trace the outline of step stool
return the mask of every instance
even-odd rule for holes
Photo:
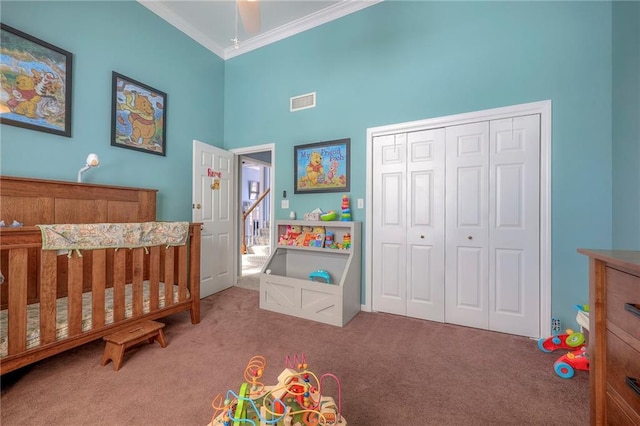
[[[124,330],[105,336],[103,339],[106,343],[101,365],[104,366],[111,360],[114,364],[114,370],[118,371],[122,364],[125,350],[146,340],[151,344],[157,340],[162,348],[167,347],[162,328],[166,325],[155,321],[144,321]]]

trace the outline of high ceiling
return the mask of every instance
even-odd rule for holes
[[[383,0],[253,0],[258,2],[260,29],[259,33],[247,34],[244,29],[241,16],[237,13],[236,0],[137,0],[143,5],[223,59],[227,59],[290,36],[357,11]],[[237,47],[233,40],[237,36]]]

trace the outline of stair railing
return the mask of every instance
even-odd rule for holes
[[[246,219],[251,213],[264,199],[268,194],[270,192],[270,188],[267,188],[249,208],[246,212],[243,212],[241,216],[242,224],[242,231],[241,250],[241,254],[247,254],[246,237]]]

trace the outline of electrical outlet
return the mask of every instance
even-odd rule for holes
[[[287,199],[283,199],[285,200],[281,200],[281,208],[284,209],[288,209],[289,207],[289,200]]]

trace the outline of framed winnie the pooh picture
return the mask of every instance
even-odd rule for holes
[[[112,126],[111,145],[158,155],[166,156],[166,126],[167,94],[130,78],[124,76],[114,71],[112,75]]]
[[[67,137],[71,137],[72,54],[67,51],[4,24],[0,24],[0,123]]]
[[[349,192],[350,188],[350,138],[344,139],[294,146],[294,194],[333,192]]]

